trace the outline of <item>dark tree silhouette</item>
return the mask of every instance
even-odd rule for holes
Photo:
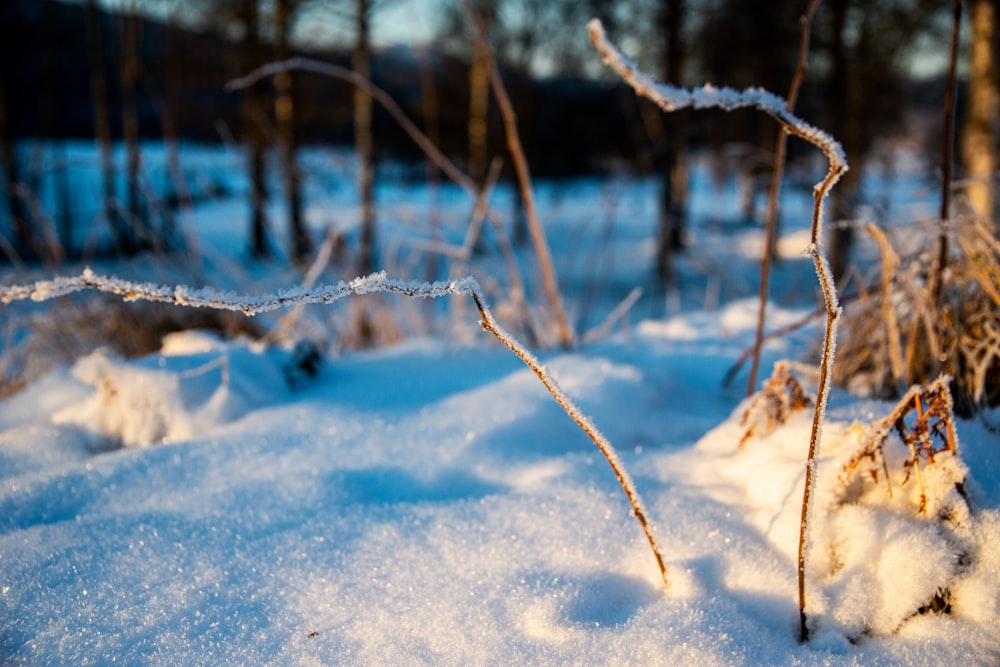
[[[290,71],[281,71],[274,77],[275,99],[275,115],[281,162],[284,194],[288,211],[288,224],[291,240],[291,253],[294,260],[301,263],[308,260],[311,249],[311,240],[302,216],[302,197],[296,153],[297,148],[296,133],[296,111],[294,83],[294,73]],[[300,4],[290,0],[276,0],[274,8],[275,56],[278,61],[287,59],[291,54],[289,39],[294,13]]]

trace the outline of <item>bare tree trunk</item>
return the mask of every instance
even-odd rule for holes
[[[683,248],[683,233],[687,209],[688,188],[687,139],[687,111],[671,113],[666,122],[667,130],[662,152],[661,168],[662,178],[659,207],[659,225],[657,249],[657,274],[664,283],[674,280],[673,255]],[[660,22],[666,37],[664,72],[666,82],[676,85],[681,85],[685,55],[682,38],[686,7],[684,0],[665,0],[660,7]]]
[[[177,242],[183,245],[194,243],[194,239],[188,238],[183,227],[178,225],[178,210],[182,217],[190,212],[192,204],[180,158],[179,145],[179,124],[180,112],[179,106],[181,70],[180,59],[176,57],[179,33],[175,9],[166,18],[166,48],[167,58],[165,66],[161,111],[161,125],[169,172],[173,185],[173,196],[165,207],[163,226],[159,234],[169,248]],[[186,248],[190,252],[194,248]]]
[[[16,191],[20,176],[13,130],[7,115],[7,102],[3,73],[0,73],[0,169],[3,169],[4,176],[3,191],[7,210],[10,217],[10,226],[14,236],[10,250],[15,250],[22,258],[31,247],[31,229],[28,224],[24,208],[17,196]],[[21,257],[6,257],[12,261],[17,261]]]
[[[472,59],[469,72],[469,87],[470,91],[468,129],[469,157],[469,172],[474,181],[481,187],[485,177],[488,158],[488,116],[490,96],[490,57],[486,46],[478,40],[474,40],[472,47]],[[474,9],[486,35],[490,34],[494,11],[492,2],[479,1],[475,3]]]
[[[257,259],[269,257],[270,253],[267,236],[265,169],[265,116],[263,95],[258,81],[244,89],[241,107],[243,133],[248,152],[248,172],[251,215],[251,255]],[[246,69],[251,70],[259,66],[260,34],[260,20],[257,0],[243,0],[241,7],[241,20],[245,30],[242,50]]]
[[[997,185],[995,172],[1000,166],[998,162],[998,125],[1000,117],[1000,93],[998,87],[997,43],[1000,38],[997,25],[997,3],[993,0],[972,0],[969,9],[971,32],[967,116],[962,142],[962,156],[968,176],[976,181],[967,188],[969,200],[979,214],[996,219],[996,195]]]
[[[24,206],[16,192],[20,179],[20,172],[13,132],[7,112],[5,84],[5,63],[0,62],[0,167],[4,172],[3,190],[5,195],[13,238],[4,244],[4,256],[14,263],[29,254],[32,246],[31,231]],[[8,256],[13,250],[18,256]]]
[[[49,169],[52,179],[52,186],[55,196],[55,211],[53,217],[56,221],[56,228],[43,246],[42,253],[46,260],[59,263],[72,252],[72,216],[65,153],[65,134],[59,122],[58,110],[63,106],[62,88],[59,76],[60,69],[58,59],[57,42],[58,38],[56,24],[52,15],[55,7],[51,2],[43,5],[43,43],[42,90],[39,113],[41,120],[41,136],[49,139]],[[39,142],[40,151],[46,142]],[[37,185],[32,191],[39,192]]]
[[[102,178],[102,213],[109,226],[115,244],[119,252],[128,253],[132,246],[129,231],[115,210],[115,170],[111,142],[110,117],[103,38],[101,27],[101,17],[96,0],[86,0],[86,28],[91,92],[95,129],[95,136],[99,146]]]
[[[139,144],[138,94],[138,82],[140,63],[141,24],[137,8],[134,3],[129,3],[122,16],[120,57],[122,96],[122,130],[127,152],[127,169],[126,173],[127,193],[126,202],[130,225],[133,231],[129,236],[132,241],[130,253],[149,246],[152,240],[148,228],[148,219],[143,200],[140,182],[141,152]]]
[[[358,259],[358,275],[367,275],[374,270],[375,262],[374,149],[372,121],[373,115],[373,105],[370,95],[356,87],[353,98],[354,104],[355,145],[357,154],[357,181],[361,211],[360,245]],[[359,76],[371,80],[370,27],[370,0],[356,0],[356,42],[353,57],[353,69]]]
[[[440,146],[439,113],[436,83],[432,52],[425,50],[420,60],[420,80],[421,102],[425,133],[430,141],[436,146]],[[441,175],[440,168],[429,157],[426,161],[426,172],[427,184],[430,194],[430,202],[428,214],[428,230],[430,238],[439,239],[441,219],[440,202],[440,187]],[[437,280],[440,260],[438,253],[429,253],[426,259],[426,276],[429,281]],[[428,316],[432,315],[434,304],[428,299],[427,306]]]
[[[295,118],[295,105],[293,83],[293,73],[289,70],[282,70],[277,73],[274,79],[275,93],[275,114],[282,168],[283,186],[288,212],[288,225],[291,236],[292,256],[295,262],[302,263],[308,261],[311,250],[311,240],[302,220],[302,200],[296,153]],[[275,7],[276,59],[281,62],[290,56],[289,40],[292,8],[292,0],[277,0]]]

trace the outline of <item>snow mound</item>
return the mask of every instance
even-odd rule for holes
[[[239,418],[249,411],[280,400],[286,396],[293,368],[287,352],[246,344],[229,344],[205,332],[183,332],[167,336],[159,354],[139,360],[122,360],[101,349],[80,359],[71,368],[72,376],[93,389],[86,397],[62,408],[53,415],[53,423],[74,425],[92,435],[94,448],[103,449],[124,446],[145,446],[181,441]]]
[[[885,444],[885,462],[857,462],[873,427],[869,424],[827,418],[824,428],[822,454],[818,462],[818,489],[810,523],[807,551],[807,612],[819,624],[818,631],[839,633],[854,642],[873,636],[887,636],[899,633],[908,621],[930,613],[948,614],[971,619],[997,619],[1000,597],[996,560],[986,547],[996,536],[997,512],[970,510],[966,489],[970,472],[958,453],[940,452],[929,462],[914,463],[900,437],[893,432]],[[697,443],[692,482],[704,485],[718,501],[742,508],[748,522],[762,532],[780,555],[796,561],[806,458],[812,422],[812,410],[799,410],[759,434],[747,430],[747,415],[764,391],[740,405],[727,420]]]

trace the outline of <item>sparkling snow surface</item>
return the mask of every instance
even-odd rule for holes
[[[0,403],[0,663],[15,665],[197,664],[674,665],[1000,665],[1000,438],[985,425],[998,414],[957,424],[960,460],[946,455],[923,475],[929,506],[951,508],[948,523],[914,514],[915,479],[903,483],[904,450],[891,450],[895,494],[891,499],[875,485],[845,488],[840,466],[856,454],[865,427],[894,407],[833,392],[827,415],[809,549],[807,590],[812,641],[799,644],[795,554],[811,409],[749,439],[742,447],[745,371],[726,389],[720,380],[752,338],[756,311],[754,293],[758,229],[712,221],[721,197],[697,199],[691,249],[681,265],[684,293],[640,301],[631,314],[632,326],[569,352],[536,352],[562,388],[607,437],[638,487],[663,552],[672,585],[665,590],[642,532],[606,461],[523,363],[475,327],[475,309],[465,295],[442,296],[444,305],[465,299],[469,336],[417,337],[381,350],[329,355],[317,377],[289,388],[290,352],[192,331],[168,336],[160,353],[129,361],[98,351],[56,368]],[[539,195],[571,312],[580,329],[596,324],[632,287],[648,279],[656,190],[648,183],[541,189]],[[790,222],[781,247],[790,249],[776,276],[768,327],[790,323],[815,308],[815,279],[796,217],[808,220],[808,191],[785,206]],[[220,256],[237,256],[227,223],[242,210],[223,201],[198,210],[211,287],[254,293],[258,286],[227,282]],[[379,196],[395,203],[382,236],[384,246],[413,235],[404,206],[423,211],[420,189],[397,188]],[[818,333],[808,327],[768,345],[762,375],[781,357],[804,360]],[[318,230],[331,210],[343,212],[350,230],[350,194],[309,211]],[[944,590],[951,613],[917,613]],[[470,209],[444,192],[445,211],[461,221]],[[962,513],[954,483],[965,476],[970,512]],[[39,303],[3,306],[16,314]],[[809,394],[815,380],[798,375]]]

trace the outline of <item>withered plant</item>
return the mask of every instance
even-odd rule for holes
[[[879,242],[883,258],[880,296],[866,295],[846,308],[834,380],[883,399],[900,397],[908,385],[928,383],[941,374],[952,376],[958,414],[970,414],[978,408],[1000,405],[1000,245],[990,222],[983,217],[966,216],[955,218],[949,228],[951,253],[940,295],[936,299],[929,278],[937,260],[926,253],[898,254],[887,234],[870,226],[869,230]]]
[[[842,312],[835,283],[822,244],[824,215],[823,204],[831,189],[849,168],[842,145],[835,138],[792,113],[786,100],[765,90],[752,88],[740,91],[707,85],[694,89],[684,89],[659,82],[646,74],[609,41],[599,20],[594,19],[588,25],[591,41],[603,57],[604,62],[639,94],[654,102],[666,113],[685,108],[718,108],[728,111],[745,108],[754,108],[767,114],[777,121],[782,130],[806,140],[822,151],[828,162],[828,172],[814,188],[814,202],[809,250],[821,289],[826,318],[823,337],[816,401],[807,457],[800,526],[797,575],[800,618],[800,637],[805,642],[808,638],[805,574],[807,532],[815,485],[816,467],[821,441],[821,433],[832,376],[831,370],[836,354],[837,325]]]
[[[953,558],[952,571],[929,599],[913,610],[913,615],[931,613],[950,613],[952,601],[949,580],[962,572],[974,556],[968,534],[971,524],[971,510],[965,486],[968,469],[960,459],[955,432],[953,405],[947,376],[942,376],[925,387],[915,386],[906,393],[889,415],[869,425],[861,440],[861,446],[853,457],[843,465],[840,477],[839,503],[890,506],[902,514],[935,523],[940,534],[947,542]]]
[[[886,451],[891,442],[904,448],[908,454],[902,461],[902,468],[895,477],[902,476],[901,486],[915,480],[919,490],[918,515],[928,515],[928,494],[923,472],[945,453],[958,456],[954,424],[953,404],[947,376],[943,376],[923,388],[915,386],[908,391],[889,415],[871,425],[864,437],[860,449],[844,467],[841,476],[844,500],[861,495],[858,486],[864,487],[869,484],[877,486],[885,485],[887,497],[894,499],[893,477]],[[960,497],[964,498],[963,478],[954,482]]]
[[[747,428],[739,443],[741,447],[752,438],[770,433],[776,427],[787,422],[792,415],[812,404],[811,400],[791,372],[790,366],[787,361],[780,361],[775,364],[771,378],[766,381],[762,389],[751,398],[741,418],[741,425]]]

